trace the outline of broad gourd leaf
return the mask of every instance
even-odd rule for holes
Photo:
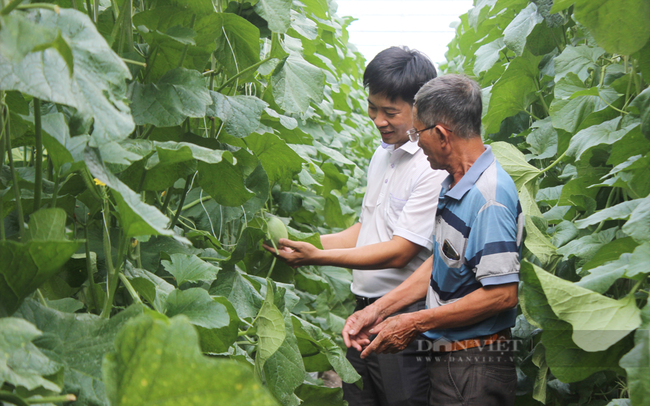
[[[229,347],[234,343],[238,336],[238,328],[240,321],[233,306],[223,297],[211,297],[206,290],[199,288],[192,288],[185,290],[175,290],[170,293],[166,301],[164,314],[171,318],[180,314],[185,315],[196,328],[199,336],[202,352],[219,353],[227,352]]]
[[[306,382],[298,388],[295,393],[303,401],[305,406],[344,406],[349,403],[343,400],[343,391],[339,388],[333,388],[322,386],[317,386]]]
[[[199,180],[199,184],[218,204],[226,206],[240,206],[256,195],[245,186],[241,165],[234,165],[227,161],[223,161],[217,164],[209,164],[202,162],[198,162]]]
[[[523,55],[512,60],[499,80],[492,86],[490,99],[486,114],[483,118],[486,134],[494,133],[498,132],[502,121],[507,118],[527,109],[533,99],[537,90],[536,83],[539,72],[538,65],[541,57],[532,56],[529,52],[525,51]]]
[[[246,145],[254,152],[268,176],[270,182],[286,184],[290,183],[293,175],[301,171],[304,160],[295,152],[281,139],[274,134],[269,133],[263,134],[254,133],[245,138]]]
[[[216,164],[221,162],[224,156],[232,162],[236,162],[229,151],[221,150],[215,150],[207,148],[188,142],[179,142],[170,141],[166,142],[154,142],[154,147],[156,152],[152,157],[148,159],[145,169],[150,170],[158,166],[162,166],[194,160],[201,161],[210,164]]]
[[[210,295],[225,297],[235,308],[239,317],[253,320],[258,313],[264,301],[264,299],[248,279],[244,278],[241,272],[233,267],[221,270],[219,276],[219,280],[213,284],[209,290]]]
[[[538,159],[543,159],[555,157],[557,153],[558,143],[558,134],[552,124],[550,117],[548,117],[542,120],[535,121],[532,126],[533,130],[526,138],[526,142],[530,145],[530,151],[534,154],[531,158]]]
[[[502,167],[512,178],[518,190],[524,187],[527,183],[536,178],[541,171],[527,162],[523,153],[512,144],[504,142],[495,142],[490,145],[497,160]]]
[[[257,371],[262,371],[265,363],[280,347],[286,338],[285,324],[283,315],[274,303],[274,289],[267,288],[266,296],[261,308],[253,325],[255,327],[258,338],[258,342],[257,351],[255,359],[255,367]]]
[[[170,220],[160,212],[156,207],[149,205],[142,201],[141,197],[127,186],[114,175],[108,171],[97,156],[95,152],[90,149],[86,149],[85,156],[85,161],[88,168],[93,176],[110,188],[111,192],[117,203],[117,210],[122,229],[126,237],[132,237],[144,235],[157,235],[170,236],[182,242],[189,242],[184,237],[178,236],[171,230],[167,229],[166,226]]]
[[[165,0],[165,1],[176,5],[180,7],[185,7],[192,11],[195,14],[199,15],[199,16],[207,14],[215,13],[216,11],[213,0]]]
[[[0,90],[17,90],[40,99],[74,107],[82,117],[94,120],[93,130],[90,141],[91,146],[98,147],[124,139],[134,130],[134,124],[129,108],[125,102],[126,90],[126,80],[131,78],[128,68],[118,55],[113,52],[86,14],[72,9],[60,9],[58,13],[48,10],[40,9],[32,14],[34,20],[42,27],[60,31],[62,36],[70,46],[74,63],[74,73],[70,76],[66,61],[57,50],[50,48],[41,51],[29,53],[18,63],[12,62],[0,55]]]
[[[151,124],[157,127],[171,127],[179,125],[188,117],[196,118],[205,117],[206,107],[212,103],[204,78],[199,72],[180,68],[176,68],[165,73],[156,84],[143,84],[136,82],[132,83],[131,94],[132,110],[135,123],[139,125]]]
[[[537,12],[537,7],[534,3],[530,3],[526,8],[521,11],[517,15],[503,31],[503,40],[508,47],[513,50],[516,56],[521,56],[525,48],[528,35],[531,34],[536,26],[544,21],[543,17]]]
[[[526,214],[526,219],[525,223],[526,229],[526,237],[524,241],[526,248],[534,254],[545,267],[551,269],[553,264],[559,257],[556,253],[556,248],[545,235],[539,230],[530,216]]]
[[[611,207],[599,211],[585,219],[575,221],[575,224],[580,230],[607,220],[627,220],[641,202],[641,198],[629,201],[620,203]]]
[[[628,266],[630,261],[631,254],[622,254],[619,259],[612,261],[591,269],[589,269],[589,274],[581,279],[576,285],[592,290],[599,293],[604,294],[612,285],[617,280],[625,275]]]
[[[650,195],[641,200],[637,207],[632,212],[629,219],[625,224],[622,229],[625,233],[629,235],[639,242],[643,242],[650,241]]]
[[[281,33],[285,33],[289,27],[291,22],[290,17],[290,12],[292,4],[292,0],[258,0],[254,7],[256,13],[266,20],[269,28],[272,32]]]
[[[231,76],[233,76],[260,61],[260,32],[258,28],[250,22],[236,14],[228,13],[220,13],[205,19],[198,20],[195,29],[201,35],[203,31],[207,35],[215,33],[215,27],[222,27],[216,31],[217,36],[216,40],[217,46],[214,52],[215,57],[219,64],[221,64]],[[246,76],[242,76],[240,80],[246,80]]]
[[[646,304],[641,312],[642,323],[635,333],[634,340],[635,346],[631,351],[621,358],[620,362],[620,366],[626,369],[628,386],[630,393],[630,398],[633,404],[643,404],[650,396],[650,380],[648,380],[648,374],[650,370],[650,305]]]
[[[156,311],[163,313],[165,303],[169,295],[175,289],[173,285],[167,282],[163,279],[145,269],[133,268],[128,261],[124,273],[138,294],[150,303]]]
[[[83,152],[89,141],[90,137],[87,135],[78,135],[74,137],[70,137],[68,124],[66,122],[62,113],[49,114],[42,117],[43,143],[48,152],[48,156],[52,161],[55,170],[59,170],[65,163],[78,163],[75,167],[82,166],[83,158]]]
[[[636,123],[623,128],[619,129],[620,117],[599,124],[590,126],[585,129],[580,131],[572,137],[567,151],[567,155],[574,156],[576,160],[580,160],[581,156],[589,149],[598,145],[607,144],[611,145],[619,140],[640,124]]]
[[[550,306],[559,319],[571,324],[573,328],[572,340],[581,348],[589,352],[604,351],[619,341],[640,325],[641,321],[640,313],[633,295],[617,300],[609,298],[555,276],[539,268],[534,266],[534,270]]]
[[[276,103],[288,113],[302,113],[306,112],[311,101],[319,104],[323,99],[323,92],[325,76],[322,70],[312,65],[297,54],[293,53],[277,67],[271,78],[273,94]]]
[[[628,0],[577,0],[575,6],[574,16],[576,20],[588,28],[590,33],[594,36],[596,42],[610,53],[616,53],[624,55],[629,55],[641,49],[650,38],[650,27],[647,23],[650,19],[650,3],[646,1]]]
[[[211,90],[210,95],[213,101],[212,105],[208,106],[207,115],[213,117],[217,117],[223,121],[225,129],[228,133],[236,137],[241,138],[248,136],[259,127],[261,116],[268,104],[259,98],[252,96],[239,95],[233,96],[228,96]]]
[[[283,313],[286,335],[282,344],[278,349],[264,364],[264,374],[269,389],[280,402],[286,406],[298,406],[302,401],[294,394],[294,390],[303,383],[305,375],[305,367],[298,346],[297,339],[293,330],[291,314],[286,308]]]
[[[8,316],[14,313],[20,306],[23,300],[45,282],[62,270],[62,267],[76,251],[81,244],[81,241],[70,241],[65,238],[65,229],[66,213],[61,209],[43,209],[32,214],[24,242],[17,242],[9,240],[0,240],[0,316]]]
[[[64,381],[64,392],[76,394],[79,404],[86,404],[105,405],[107,402],[101,369],[103,356],[111,350],[115,337],[122,326],[130,319],[143,311],[141,306],[132,306],[114,316],[110,320],[90,314],[78,314],[66,313],[45,307],[33,300],[27,300],[16,314],[33,324],[44,333],[35,342],[42,352],[51,359],[64,365],[65,374]]]
[[[293,316],[292,320],[295,333],[298,338],[308,341],[326,357],[329,363],[345,383],[353,383],[359,380],[360,376],[348,361],[343,350],[332,340],[330,336],[326,334],[318,327],[300,318]]]
[[[642,92],[635,98],[630,105],[638,109],[641,119],[641,129],[646,138],[650,140],[650,88],[647,88]]]
[[[274,401],[249,368],[234,361],[212,359],[203,356],[200,351],[198,335],[190,323],[183,315],[170,319],[158,314],[147,313],[130,321],[120,332],[116,338],[113,349],[104,359],[102,370],[109,400],[113,406],[137,404],[179,405],[231,404],[235,405],[275,405]]]
[[[586,352],[575,344],[572,339],[572,326],[568,323],[559,319],[550,306],[539,279],[537,273],[545,271],[526,261],[522,261],[520,274],[523,282],[520,294],[520,302],[521,308],[527,320],[536,326],[544,329],[541,340],[546,349],[545,357],[547,364],[555,376],[563,382],[575,382],[585,379],[597,371],[609,369],[617,370],[619,358],[629,349],[629,344],[623,340],[607,350],[595,352]]]
[[[503,38],[497,38],[497,39],[480,47],[475,54],[476,59],[474,63],[473,71],[475,75],[479,75],[483,72],[489,71],[500,58],[500,53],[506,46]]]
[[[40,351],[32,342],[36,338],[41,335],[41,331],[25,320],[18,318],[0,318],[0,330],[2,334],[0,338],[0,386],[4,386],[5,383],[31,391],[40,388],[58,393],[62,389],[55,383],[43,377],[55,374],[63,366],[51,360]]]
[[[196,282],[203,281],[210,282],[214,281],[220,268],[204,261],[195,255],[177,254],[170,255],[171,261],[162,260],[161,262],[166,271],[173,275],[178,286],[180,286],[186,282]]]
[[[590,46],[582,45],[575,46],[567,45],[560,55],[555,58],[555,82],[559,84],[559,81],[570,73],[577,75],[580,80],[584,82],[589,76],[589,69],[598,69],[597,60],[606,52],[602,48]]]
[[[30,20],[19,13],[14,13],[0,18],[2,25],[0,32],[0,55],[10,61],[16,63],[20,63],[25,56],[32,52],[42,51],[48,48],[53,48],[60,52],[60,56],[65,60],[71,76],[74,68],[72,57],[72,52],[69,45],[61,36],[59,30],[53,27],[47,27],[38,24]]]

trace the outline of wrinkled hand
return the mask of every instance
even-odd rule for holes
[[[412,320],[412,314],[401,314],[390,318],[370,329],[369,333],[378,335],[374,339],[364,350],[361,355],[361,358],[365,358],[373,352],[378,353],[396,353],[403,350],[408,344],[414,340],[418,333]]]
[[[309,243],[291,240],[283,238],[279,240],[279,245],[278,250],[264,243],[263,247],[268,251],[284,260],[288,265],[295,267],[303,265],[312,265],[317,264],[316,259],[318,255],[321,251],[313,245]]]
[[[382,320],[376,307],[372,305],[370,305],[361,310],[354,313],[347,319],[342,331],[342,335],[345,344],[348,348],[353,347],[357,350],[360,351],[370,343],[371,329],[379,324]]]

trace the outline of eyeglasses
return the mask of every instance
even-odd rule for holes
[[[440,124],[434,124],[434,125],[421,130],[416,130],[415,128],[409,129],[411,130],[406,131],[406,133],[409,137],[410,141],[414,142],[418,142],[421,133],[430,129],[432,129],[439,125]],[[445,127],[442,128],[445,128],[448,132],[452,132],[453,131]]]

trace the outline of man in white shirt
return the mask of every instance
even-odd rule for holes
[[[357,312],[403,283],[431,254],[434,222],[441,185],[447,172],[432,170],[426,156],[417,144],[409,141],[407,131],[413,128],[412,111],[414,96],[423,84],[436,76],[436,70],[427,57],[417,51],[399,47],[391,47],[379,53],[368,65],[364,73],[364,85],[369,89],[368,113],[381,134],[382,142],[372,157],[368,170],[368,183],[359,222],[342,232],[321,236],[323,251],[307,243],[281,239],[280,244],[284,247],[276,254],[292,266],[309,265],[331,265],[354,269],[351,290],[357,299]],[[348,348],[347,357],[363,379],[363,390],[355,385],[344,384],[344,398],[351,405],[427,405],[428,381],[425,362],[419,361],[416,342],[398,354],[377,354],[361,359],[356,348]],[[420,301],[398,313],[424,310],[424,302]],[[275,254],[274,249],[265,247]]]

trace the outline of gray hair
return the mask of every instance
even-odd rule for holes
[[[427,127],[440,124],[450,129],[459,137],[467,139],[474,137],[480,137],[481,129],[482,100],[480,86],[473,80],[463,75],[449,74],[429,80],[418,92],[415,97],[414,106],[417,110],[415,117]]]

